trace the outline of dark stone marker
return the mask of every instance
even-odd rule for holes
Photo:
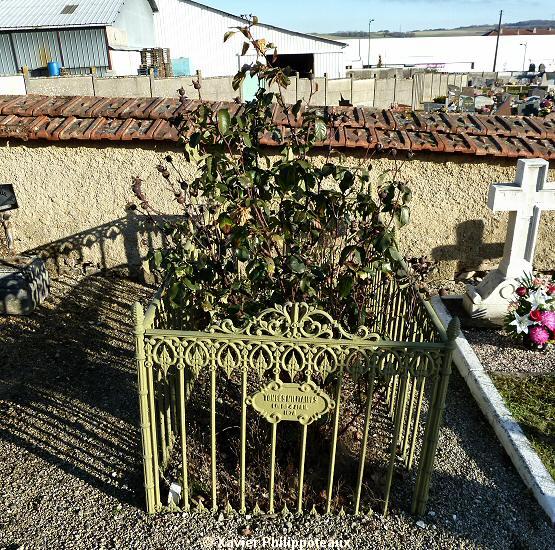
[[[15,193],[12,184],[0,184],[0,212],[16,209],[18,208],[18,205]]]
[[[0,314],[19,315],[25,315],[30,313],[45,300],[49,293],[49,277],[44,262],[39,258],[35,257],[14,256],[6,258],[0,258]]]

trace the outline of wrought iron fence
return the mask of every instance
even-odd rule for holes
[[[390,503],[395,473],[402,469],[409,472],[404,483],[413,482],[412,512],[421,515],[425,510],[450,373],[453,341],[459,329],[455,319],[445,332],[431,307],[404,276],[391,277],[375,275],[369,325],[351,334],[327,313],[303,303],[277,305],[237,328],[229,319],[202,332],[183,330],[180,310],[170,307],[164,286],[157,294],[144,314],[140,304],[135,304],[136,350],[147,511],[153,513],[165,510],[218,509],[257,513],[302,512],[311,504],[311,513],[365,513],[380,505],[385,515]],[[168,493],[172,480],[180,490]]]

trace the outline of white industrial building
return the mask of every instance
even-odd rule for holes
[[[33,75],[45,74],[48,62],[55,62],[71,74],[87,73],[93,66],[102,74],[125,75],[137,74],[140,62],[140,49],[154,47],[169,48],[175,76],[193,74],[199,69],[205,77],[234,75],[241,65],[252,60],[250,56],[241,57],[243,41],[238,35],[224,44],[223,35],[232,27],[246,24],[243,18],[188,0],[0,0],[0,74],[13,74],[27,66]],[[260,23],[255,34],[277,45],[279,57],[278,63],[289,66],[303,75],[311,71],[317,76],[345,77],[345,65],[343,51],[345,44]],[[257,6],[253,1],[253,12]]]
[[[400,66],[424,68],[449,72],[492,71],[496,48],[497,35],[486,36],[460,36],[385,38],[372,38],[369,45],[368,39],[346,39],[345,62],[355,70],[369,64],[370,53],[370,64],[376,67],[381,60],[382,66],[391,67]],[[543,63],[548,71],[555,71],[555,34],[538,34],[523,35],[504,34],[500,36],[496,67],[497,71],[512,71],[527,70],[531,63],[538,67]]]
[[[223,37],[230,28],[246,24],[242,18],[193,1],[185,0],[157,0],[158,10],[154,17],[157,45],[170,48],[172,59],[184,58],[189,60],[191,71],[201,70],[204,76],[223,76],[235,74],[240,66],[253,60],[250,56],[240,57],[243,41],[241,36],[234,37],[224,44]],[[291,67],[302,74],[311,70],[316,77],[326,74],[331,78],[345,77],[345,65],[343,53],[344,43],[317,37],[261,23],[256,27],[255,36],[276,44],[281,63]],[[256,12],[256,5],[254,1],[252,11]]]

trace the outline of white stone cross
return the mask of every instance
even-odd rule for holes
[[[503,257],[498,269],[507,278],[521,277],[524,273],[531,273],[536,245],[540,218],[542,210],[555,210],[555,182],[551,183],[547,182],[549,163],[542,159],[518,160],[517,168],[516,181],[510,184],[495,184],[491,186],[488,199],[488,205],[494,212],[509,211],[510,215]]]
[[[518,160],[516,182],[508,184],[495,184],[490,187],[488,205],[494,212],[508,211],[510,213],[503,258],[497,270],[489,273],[477,287],[469,286],[463,301],[465,309],[474,318],[478,318],[495,324],[502,325],[509,303],[513,298],[515,289],[519,284],[518,279],[532,272],[540,218],[542,210],[555,210],[555,182],[547,183],[549,163],[542,159]]]

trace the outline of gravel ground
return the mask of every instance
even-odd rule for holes
[[[49,302],[31,317],[0,319],[0,517],[0,548],[70,548],[89,549],[109,548],[196,549],[226,547],[219,544],[220,536],[230,544],[235,537],[248,536],[252,548],[271,548],[265,537],[287,537],[288,546],[303,539],[350,541],[348,548],[446,548],[537,549],[555,548],[555,532],[534,499],[530,496],[458,375],[454,375],[449,391],[445,425],[441,430],[436,470],[432,483],[428,515],[420,521],[395,505],[386,519],[376,514],[372,517],[236,518],[172,514],[149,517],[143,512],[142,471],[129,304],[137,298],[145,299],[152,290],[118,277],[92,276],[80,281],[66,276],[55,281]]]
[[[487,371],[517,374],[546,374],[555,372],[555,346],[551,346],[547,352],[541,353],[526,350],[519,342],[514,340],[501,330],[483,329],[466,329],[464,334]]]

